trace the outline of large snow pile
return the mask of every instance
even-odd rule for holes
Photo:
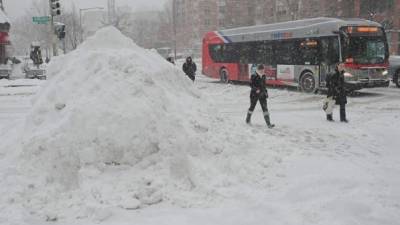
[[[200,110],[200,105],[204,103],[190,81],[178,68],[173,66],[157,54],[139,47],[112,26],[99,31],[73,52],[59,58],[50,65],[48,73],[53,75],[47,85],[34,101],[34,107],[26,123],[23,147],[23,172],[29,176],[26,185],[32,190],[29,190],[30,207],[40,212],[45,205],[57,212],[63,212],[66,204],[76,205],[80,203],[127,208],[135,208],[160,202],[171,197],[163,194],[169,189],[191,189],[195,185],[191,177],[189,156],[201,151],[205,152],[205,138],[198,138],[199,133],[206,133],[208,124],[198,120],[208,113]],[[87,214],[82,208],[78,207],[79,213]],[[61,205],[54,199],[63,199]]]

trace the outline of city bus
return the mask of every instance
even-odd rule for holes
[[[8,19],[2,10],[0,8],[0,79],[4,78],[8,79],[10,77],[12,69],[10,65],[7,64],[9,55],[8,56],[8,51],[11,43],[9,39],[10,23]]]
[[[202,72],[207,76],[219,79],[223,82],[236,81],[248,81],[258,64],[264,64],[267,77],[267,85],[294,86],[305,92],[315,92],[320,89],[324,89],[326,75],[334,70],[336,64],[342,61],[345,65],[345,74],[346,87],[351,91],[369,87],[388,87],[390,81],[387,70],[389,65],[388,60],[389,56],[388,45],[384,29],[379,23],[361,19],[342,19],[322,17],[295,21],[230,29],[206,33],[203,39],[202,56]]]

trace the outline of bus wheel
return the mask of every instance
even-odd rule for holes
[[[224,68],[220,70],[220,81],[223,83],[228,83],[229,81],[229,76],[228,71]]]
[[[400,88],[400,70],[398,70],[395,74],[393,78],[393,82],[395,83],[398,88]]]
[[[315,91],[316,85],[315,79],[312,73],[310,72],[305,72],[301,77],[300,82],[300,86],[302,91],[307,93],[311,93]]]

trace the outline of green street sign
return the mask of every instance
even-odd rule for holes
[[[40,17],[33,17],[32,19],[34,23],[39,24],[48,24],[49,20],[50,22],[50,17],[48,16],[44,16]]]

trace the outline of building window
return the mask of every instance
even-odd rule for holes
[[[382,1],[370,0],[361,0],[360,4],[361,6],[361,14],[364,15],[369,15],[373,16],[373,14],[378,13],[383,13],[388,11],[394,7],[394,0],[386,0]]]

